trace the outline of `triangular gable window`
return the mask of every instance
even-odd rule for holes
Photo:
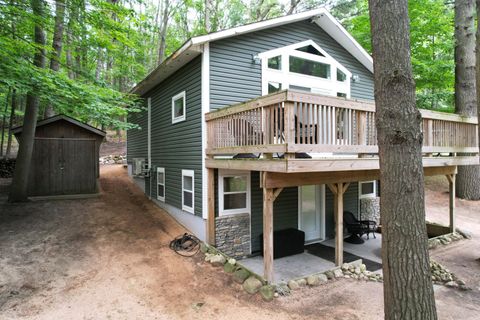
[[[323,57],[325,56],[317,49],[313,46],[311,45],[306,45],[308,46],[301,47],[296,49],[296,50],[307,53]]]

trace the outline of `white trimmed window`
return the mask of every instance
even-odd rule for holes
[[[316,93],[333,96],[350,97],[350,85],[352,74],[347,69],[312,40],[308,40],[260,53],[258,56],[262,62],[262,94],[269,94],[284,89],[290,89],[299,91]]]
[[[219,171],[218,179],[219,197],[219,216],[244,213],[250,213],[250,196],[251,192],[250,179],[250,172],[230,171]]]
[[[157,167],[157,199],[161,201],[165,202],[165,168]]]
[[[192,213],[194,213],[194,171],[192,170],[182,170],[182,210]]]
[[[186,92],[184,91],[172,97],[172,124],[176,123],[187,120],[186,119]]]
[[[376,181],[369,181],[365,182],[359,182],[359,198],[369,198],[376,197]]]

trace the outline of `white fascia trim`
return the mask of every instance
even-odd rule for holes
[[[205,114],[210,111],[210,58],[209,43],[205,43],[203,46],[201,73],[201,115],[202,145],[201,144],[202,152],[202,215],[203,219],[208,219],[208,172],[205,161],[206,157],[207,139],[207,131],[205,118]]]
[[[320,15],[329,12],[324,8],[317,9],[289,15],[281,17],[259,22],[249,24],[209,34],[202,36],[195,37],[191,39],[193,45],[217,40],[260,30],[282,25],[293,22],[300,21]]]
[[[336,18],[335,18],[326,10],[313,20],[328,34],[364,65],[369,71],[373,73],[373,60],[369,53],[351,36],[351,35],[339,22]]]

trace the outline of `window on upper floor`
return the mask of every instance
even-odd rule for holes
[[[334,96],[338,93],[345,94],[347,98],[350,97],[351,73],[338,61],[330,55],[312,40],[308,40],[285,46],[257,54],[262,62],[262,94],[269,94],[280,88],[285,89],[287,88],[295,90],[300,87],[302,91]]]
[[[172,123],[177,123],[186,120],[186,92],[184,91],[172,97]]]

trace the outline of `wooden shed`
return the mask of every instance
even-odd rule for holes
[[[29,196],[50,196],[67,195],[90,194],[98,192],[99,165],[99,150],[106,133],[103,131],[65,115],[58,115],[37,122],[32,160],[29,178],[29,187],[28,192]],[[21,142],[22,127],[17,127],[13,131],[17,140]]]

